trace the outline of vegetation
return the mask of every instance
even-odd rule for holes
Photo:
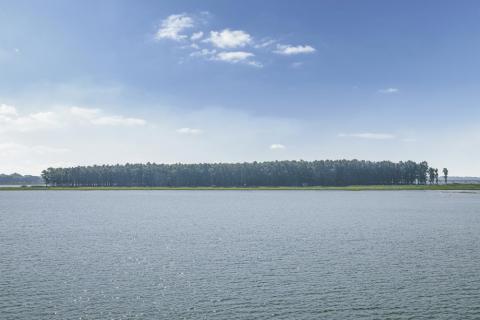
[[[438,185],[435,184],[431,185],[365,185],[343,186],[339,187],[335,186],[285,187],[49,187],[43,186],[21,187],[0,187],[0,191],[10,191],[47,190],[66,191],[70,190],[83,191],[104,191],[153,190],[182,190],[193,191],[197,190],[236,191],[272,190],[270,191],[295,190],[326,191],[332,190],[337,191],[400,191],[419,190],[470,191],[480,191],[480,184],[446,184]]]
[[[151,163],[139,164],[89,166],[83,166],[68,168],[50,168],[42,172],[42,176],[47,185],[57,187],[227,187],[291,187],[324,186],[375,185],[423,185],[427,183],[427,171],[430,184],[438,183],[438,170],[429,167],[427,162],[418,163],[410,161],[396,163],[388,161],[375,162],[355,160],[323,160],[321,161],[284,161],[241,163],[185,164],[157,164]]]
[[[42,178],[37,176],[27,175],[21,175],[17,173],[16,173],[8,175],[4,174],[0,174],[0,185],[30,185],[43,184],[44,182]]]

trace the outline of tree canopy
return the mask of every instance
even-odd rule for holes
[[[46,184],[53,186],[70,186],[74,187],[87,186],[91,187],[100,186],[104,187],[113,186],[170,187],[207,187],[211,186],[226,187],[285,186],[331,186],[364,185],[421,184],[427,184],[427,173],[429,169],[427,162],[402,161],[397,163],[389,161],[337,160],[329,160],[307,161],[280,161],[241,163],[157,164],[153,163],[139,164],[81,166],[66,168],[48,168],[41,173]]]
[[[42,178],[38,176],[27,175],[23,175],[16,173],[12,173],[14,174],[0,174],[0,185],[29,185],[42,184],[43,182]]]

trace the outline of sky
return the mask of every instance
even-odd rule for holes
[[[480,1],[355,1],[249,1],[127,1],[115,0],[51,1],[0,0],[0,173],[38,174],[47,167],[144,162],[166,163],[229,162],[282,160],[346,159],[427,161],[431,166],[449,169],[451,176],[480,176]]]

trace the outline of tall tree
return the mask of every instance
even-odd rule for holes
[[[443,171],[445,184],[447,184],[448,176],[448,170],[447,168],[443,168]]]
[[[432,184],[434,183],[435,179],[435,169],[430,167],[428,170],[429,179],[429,183]]]

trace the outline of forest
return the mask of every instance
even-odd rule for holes
[[[14,174],[0,174],[0,185],[34,185],[43,184],[44,182],[41,177],[29,175],[23,175],[16,173],[12,173]]]
[[[430,168],[427,162],[402,161],[397,163],[388,161],[338,160],[294,161],[279,161],[240,163],[162,164],[149,163],[141,164],[78,166],[67,168],[48,168],[41,173],[46,185],[60,187],[260,187],[283,186],[288,187],[319,186],[378,185],[404,185],[438,183],[438,169]],[[444,178],[446,183],[448,171],[444,168]]]

